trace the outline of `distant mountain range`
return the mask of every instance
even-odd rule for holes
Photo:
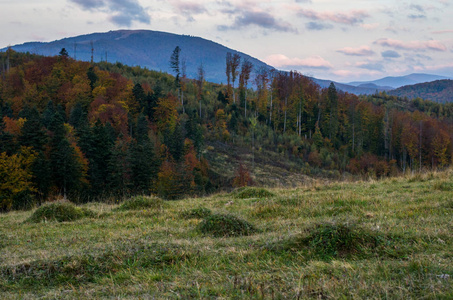
[[[403,86],[435,81],[438,80],[451,79],[444,76],[433,75],[427,74],[414,73],[409,75],[397,77],[387,77],[380,79],[372,81],[361,81],[351,82],[347,84],[350,85],[359,87],[372,86],[376,86],[380,88],[390,90],[398,88]]]
[[[154,70],[172,73],[169,61],[172,53],[177,45],[181,48],[180,60],[185,61],[187,77],[196,79],[198,67],[202,64],[205,71],[205,79],[212,82],[219,83],[226,83],[225,66],[225,60],[227,52],[236,53],[253,64],[255,69],[262,67],[273,69],[273,67],[244,53],[226,47],[220,44],[198,37],[146,30],[120,30],[103,33],[95,33],[67,38],[47,43],[39,42],[30,42],[19,45],[11,46],[13,50],[20,52],[27,52],[49,56],[57,55],[64,47],[72,58],[90,62],[93,48],[93,59],[96,63],[100,61],[117,62],[132,66],[139,66]],[[372,81],[359,81],[347,83],[334,82],[338,90],[356,94],[373,94],[377,91],[389,91],[399,87],[449,78],[435,75],[423,74],[411,74],[406,76],[396,77],[387,77]],[[332,81],[314,78],[310,78],[322,87],[328,87]],[[0,50],[5,51],[6,47]]]

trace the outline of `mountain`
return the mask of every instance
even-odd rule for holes
[[[400,97],[406,97],[410,99],[420,98],[437,102],[444,103],[449,102],[453,102],[453,80],[437,80],[437,81],[422,83],[408,86],[404,86],[394,90],[388,92],[388,94]]]
[[[91,49],[94,49],[94,61],[120,62],[127,65],[145,67],[149,69],[171,73],[169,61],[172,53],[176,46],[181,47],[180,61],[185,60],[187,76],[196,79],[198,67],[202,64],[205,71],[205,80],[217,83],[226,82],[225,67],[225,60],[227,52],[236,53],[253,64],[255,69],[260,67],[273,68],[263,62],[244,53],[226,47],[217,43],[198,37],[145,30],[120,30],[103,33],[96,33],[67,38],[47,43],[37,42],[30,42],[10,47],[17,52],[27,52],[49,56],[58,55],[61,49],[65,48],[71,57],[84,61],[91,61]]]
[[[448,77],[435,75],[415,73],[404,76],[394,77],[387,77],[380,79],[372,81],[358,81],[347,83],[347,85],[357,86],[358,87],[362,87],[370,85],[370,84],[375,85],[382,89],[387,90],[395,89],[404,86],[417,84],[421,83],[430,82],[438,80],[449,79]]]
[[[141,66],[153,70],[162,71],[172,73],[169,62],[172,53],[176,46],[181,47],[181,61],[185,59],[187,76],[191,78],[196,78],[198,68],[202,62],[205,72],[205,79],[212,82],[219,83],[226,82],[225,67],[225,60],[227,52],[236,53],[250,61],[254,66],[255,70],[261,67],[272,69],[274,68],[263,62],[244,53],[226,47],[217,43],[198,37],[145,30],[121,30],[102,33],[95,33],[67,38],[47,43],[39,42],[30,42],[10,47],[17,52],[27,52],[49,56],[57,55],[63,47],[67,50],[70,56],[78,60],[91,61],[91,49],[94,49],[93,61],[100,61],[119,62],[132,66]],[[373,86],[355,86],[334,82],[338,90],[356,94],[374,94],[376,90],[381,91],[386,89]],[[310,78],[322,87],[328,87],[332,81]],[[6,48],[0,50],[5,51]]]
[[[310,77],[313,81],[319,85],[320,87],[325,88],[329,87],[330,83],[334,83],[335,86],[337,90],[339,90],[350,93],[358,95],[362,95],[360,94],[366,95],[375,94],[377,90],[378,92],[391,90],[390,89],[392,88],[389,88],[378,86],[374,84],[364,84],[359,86],[355,86],[347,84],[337,82],[329,80],[318,79],[316,78]]]

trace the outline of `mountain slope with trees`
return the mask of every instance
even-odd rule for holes
[[[405,97],[411,99],[415,99],[417,98],[434,101],[435,102],[444,103],[453,102],[453,80],[439,80],[431,82],[423,83],[413,85],[400,87],[400,88],[387,92],[391,95],[394,95],[400,97]]]
[[[275,166],[294,174],[333,176],[353,174],[379,177],[404,171],[448,166],[452,163],[453,106],[421,101],[408,102],[383,93],[361,98],[337,90],[334,84],[323,90],[307,77],[295,72],[271,72],[266,68],[259,68],[254,76],[250,72],[249,61],[234,53],[227,53],[223,68],[227,85],[206,82],[203,68],[199,68],[196,79],[189,79],[181,73],[180,51],[176,46],[166,60],[175,76],[141,68],[103,62],[94,64],[73,60],[63,48],[58,56],[46,57],[9,51],[1,57],[9,66],[0,73],[0,164],[5,166],[2,171],[12,175],[1,177],[0,210],[19,208],[51,198],[65,197],[81,201],[138,194],[157,194],[166,199],[175,199],[185,195],[202,195],[220,188],[250,184],[262,175],[263,165]],[[257,88],[250,90],[252,80]]]

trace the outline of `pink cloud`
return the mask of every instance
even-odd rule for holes
[[[368,13],[362,10],[358,10],[345,13],[329,12],[317,12],[313,10],[307,9],[302,9],[298,11],[298,15],[307,17],[307,18],[315,20],[331,21],[337,23],[351,25],[358,23],[362,23],[365,18],[369,17]]]
[[[290,58],[282,54],[275,54],[267,57],[265,60],[268,64],[278,68],[293,67],[299,67],[316,68],[329,69],[333,68],[332,64],[323,58],[319,56],[314,56],[303,59],[299,58]]]
[[[434,31],[431,33],[436,34],[442,34],[453,33],[453,30],[442,30],[440,31]]]
[[[434,40],[424,41],[411,41],[407,42],[393,39],[384,38],[375,41],[374,43],[382,46],[389,47],[397,49],[412,50],[425,50],[446,51],[447,47],[439,41]]]
[[[346,47],[342,49],[337,50],[337,52],[344,53],[342,54],[353,56],[370,56],[375,54],[375,52],[368,46],[360,46],[362,47],[354,48],[350,47]]]

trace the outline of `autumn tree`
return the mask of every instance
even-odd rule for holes
[[[31,204],[32,199],[30,194],[36,190],[32,183],[32,177],[31,168],[36,155],[30,148],[22,148],[19,153],[8,156],[6,152],[0,153],[0,211],[8,211],[12,209],[16,209],[25,207]]]

